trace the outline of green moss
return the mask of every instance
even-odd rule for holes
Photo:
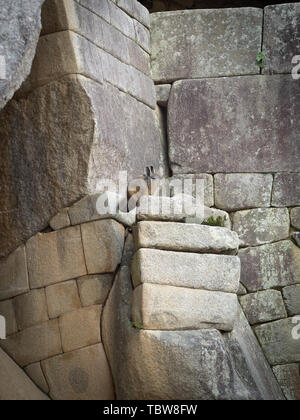
[[[133,321],[132,324],[133,327],[139,330],[143,330],[144,328],[142,325],[135,321]]]
[[[225,223],[227,219],[225,216],[224,219],[220,216],[219,216],[215,219],[212,215],[211,217],[202,223],[202,225],[213,226],[221,227],[225,227]]]
[[[261,52],[257,55],[256,60],[256,64],[261,68],[265,67],[264,66],[264,64],[265,54],[262,52]]]

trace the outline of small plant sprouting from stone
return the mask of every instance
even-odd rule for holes
[[[132,326],[136,329],[141,330],[145,329],[144,328],[142,325],[135,321],[132,321]]]
[[[256,60],[256,64],[261,68],[265,67],[264,66],[264,64],[265,54],[262,52],[261,52],[257,55]]]
[[[227,219],[226,217],[222,218],[222,216],[218,216],[216,219],[212,216],[202,223],[203,225],[219,227],[225,227],[225,223]]]

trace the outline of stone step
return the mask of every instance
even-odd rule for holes
[[[239,246],[239,239],[236,233],[220,227],[215,227],[193,224],[154,222],[143,221],[138,223],[133,229],[136,250],[143,248],[151,248],[164,250],[175,251],[210,253],[218,253],[236,254]]]
[[[232,331],[237,313],[238,305],[237,296],[233,294],[200,290],[193,290],[181,287],[165,286],[150,284],[143,284],[134,290],[133,296],[132,319],[138,328],[153,330],[180,330],[209,329],[213,328],[225,331]]]
[[[207,254],[201,254],[177,252],[149,249],[139,249],[134,256],[132,264],[132,277],[135,288],[141,284],[148,283],[183,287],[195,289],[202,289],[214,291],[219,291],[231,293],[237,293],[239,288],[240,272],[240,261],[238,257],[234,256]]]

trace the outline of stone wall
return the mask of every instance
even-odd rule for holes
[[[167,108],[169,156],[172,173],[182,178],[200,175],[213,177],[213,206],[229,213],[233,230],[238,233],[240,240],[240,255],[242,266],[241,281],[243,285],[240,301],[244,311],[285,394],[288,399],[299,399],[299,341],[292,336],[294,316],[300,314],[299,300],[300,273],[299,226],[300,198],[300,163],[299,120],[296,116],[299,108],[300,88],[299,80],[292,79],[292,58],[300,50],[299,37],[300,3],[267,7],[263,10],[250,8],[212,11],[192,11],[159,13],[151,15],[152,69],[157,91],[158,104]],[[262,50],[265,55],[262,69],[255,59]]]

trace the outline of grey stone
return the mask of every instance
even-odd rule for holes
[[[50,319],[59,317],[65,313],[75,311],[81,307],[77,285],[75,280],[71,280],[66,282],[60,283],[46,287],[45,291],[47,299],[47,305]]]
[[[185,218],[185,223],[194,224],[202,224],[209,223],[209,222],[212,217],[215,223],[219,217],[222,219],[223,228],[224,227],[230,230],[232,229],[232,225],[230,217],[228,213],[222,210],[211,208],[205,206],[204,209],[204,220],[203,218],[195,217],[191,217]]]
[[[167,107],[168,102],[170,94],[171,88],[171,84],[165,84],[163,85],[157,85],[155,86],[156,94],[157,104],[163,107]]]
[[[0,49],[1,65],[0,72],[0,108],[1,110],[12,97],[17,89],[19,89],[22,83],[29,75],[41,29],[41,6],[45,0],[25,0],[21,2],[17,2],[9,3],[5,0],[1,0],[0,5],[1,14],[0,15],[1,36]]]
[[[140,22],[146,27],[149,28],[150,26],[150,19],[149,12],[139,1],[135,0],[117,0],[116,2],[118,6],[131,16]]]
[[[136,288],[133,293],[132,316],[133,322],[147,330],[177,330],[216,329],[224,331],[232,331],[237,312],[237,308],[238,302],[235,294],[192,289],[162,285],[144,283]]]
[[[247,295],[240,298],[240,302],[244,312],[250,324],[253,325],[266,322],[273,321],[287,317],[287,313],[284,304],[281,292],[274,290],[267,290],[255,293],[251,293]]]
[[[4,351],[0,349],[0,368],[1,372],[0,383],[0,395],[2,401],[12,401],[29,400],[33,401],[40,400],[48,400],[49,398],[42,392],[38,388],[25,373]]]
[[[68,209],[64,209],[60,212],[50,220],[50,227],[54,230],[59,230],[70,226],[71,224],[68,212]]]
[[[12,335],[18,331],[15,313],[15,310],[13,304],[13,300],[8,300],[0,302],[0,315],[4,317],[5,319],[6,332],[6,336]]]
[[[232,293],[236,293],[239,287],[240,273],[240,262],[238,257],[234,256],[207,254],[201,254],[177,252],[165,251],[150,249],[140,249],[135,255],[132,264],[132,279],[135,287],[144,283],[149,283],[199,289]]]
[[[113,281],[113,275],[107,274],[102,275],[96,275],[86,276],[78,279],[77,282],[82,306],[89,306],[99,304],[104,304],[112,285]]]
[[[110,0],[103,0],[100,2],[97,0],[76,0],[78,3],[87,8],[96,14],[101,17],[109,23],[110,23],[109,1]],[[47,0],[44,7],[45,9],[46,4],[50,2]],[[45,17],[47,16],[45,13]]]
[[[240,246],[256,246],[286,239],[289,237],[290,219],[288,209],[284,208],[279,208],[263,209],[246,210],[236,212],[233,217],[233,230],[239,235],[240,241]]]
[[[24,369],[27,374],[40,389],[47,394],[49,393],[49,388],[47,383],[43,372],[41,367],[41,363],[40,362],[29,365]]]
[[[300,400],[300,378],[299,371],[300,365],[295,363],[296,364],[281,365],[273,367],[273,371],[280,385],[287,400]]]
[[[290,214],[291,218],[291,223],[294,228],[299,229],[300,229],[300,207],[297,207],[292,209]]]
[[[300,232],[294,232],[292,236],[296,243],[299,248],[300,246]]]
[[[295,3],[268,6],[264,9],[264,26],[263,47],[263,51],[265,55],[264,66],[264,74],[285,73],[291,73],[292,69],[296,65],[292,63],[292,57],[299,51],[300,45],[299,41],[300,35],[300,4],[295,2]]]
[[[0,261],[0,300],[7,299],[24,293],[29,290],[28,275],[27,264],[26,260],[25,247],[21,246],[17,249],[6,258],[2,258]]]
[[[297,315],[300,314],[300,284],[296,284],[298,285],[293,285],[285,287],[282,290],[285,303],[287,310],[289,316]]]
[[[241,282],[237,293],[238,296],[243,296],[247,294],[247,291],[245,287]]]
[[[267,173],[299,170],[300,148],[298,137],[300,121],[294,118],[300,105],[299,84],[294,81],[290,75],[275,75],[273,76],[247,76],[211,79],[189,80],[174,83],[171,93],[168,106],[169,150],[171,167],[174,173],[201,173],[205,172],[218,173],[241,173],[262,172]],[[284,92],[285,101],[282,101],[282,92]]]
[[[287,319],[276,321],[258,326],[254,328],[256,334],[264,352],[268,360],[271,365],[286,364],[297,362],[300,360],[300,353],[299,338],[294,337],[293,330],[297,328],[297,324],[293,318],[287,318]]]
[[[273,190],[272,199],[272,206],[276,207],[280,207],[295,206],[300,205],[300,173],[282,173],[275,175]]]
[[[114,400],[114,390],[110,371],[102,344],[96,345],[81,349],[46,360],[41,363],[46,376],[50,389],[50,397],[54,400]]]
[[[152,70],[154,80],[158,82],[168,82],[183,79],[240,75],[259,74],[259,69],[256,63],[256,57],[261,48],[262,28],[262,10],[251,8],[242,8],[238,9],[198,10],[190,10],[151,14]]]
[[[176,175],[168,179],[169,185],[172,186],[172,183],[181,181],[180,187],[184,188],[186,180],[190,180],[191,179],[193,183],[191,195],[192,194],[195,199],[196,198],[197,190],[196,182],[199,180],[199,182],[203,180],[204,184],[204,202],[205,206],[210,207],[214,205],[214,180],[212,175],[208,174],[182,174],[180,175]],[[202,187],[200,192],[202,194]],[[171,193],[172,195],[172,188]]]
[[[294,245],[292,241],[283,241],[278,243],[251,248],[244,249],[239,251],[239,256],[241,260],[241,280],[247,289],[251,292],[273,288],[277,288],[300,283],[300,251],[298,247]]]
[[[44,288],[37,290],[33,290],[23,295],[17,297],[13,299],[16,316],[17,324],[20,331],[38,324],[48,321],[48,317],[46,297]]]
[[[111,20],[111,24],[121,31],[122,33],[130,38],[135,40],[136,36],[135,35],[135,29],[133,21],[129,16],[113,3],[114,2],[109,1],[110,16]]]
[[[272,174],[218,174],[214,176],[215,186],[215,203],[216,207],[224,210],[231,211],[260,207],[270,207],[273,178]]]
[[[236,254],[239,246],[239,239],[236,233],[223,228],[188,224],[184,223],[149,222],[145,221],[140,223],[133,229],[135,239],[136,249],[145,248],[150,248],[173,251],[179,251],[203,253],[217,253]]]
[[[142,25],[142,24],[135,20],[133,22],[134,24],[136,36],[136,41],[146,52],[150,54],[151,50],[150,41],[150,34],[149,30]]]

